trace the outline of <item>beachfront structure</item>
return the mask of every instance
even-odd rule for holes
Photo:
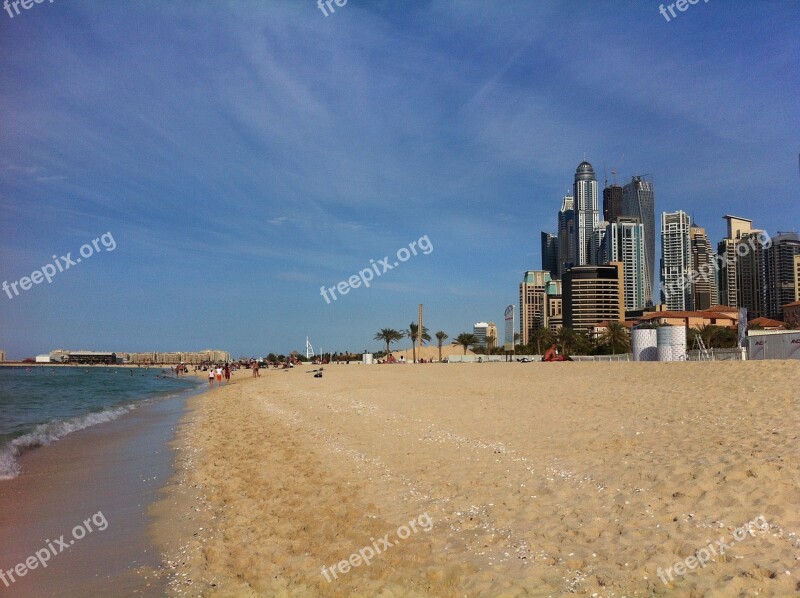
[[[764,248],[766,236],[764,231],[752,228],[752,220],[729,215],[723,217],[727,222],[727,236],[718,243],[719,279],[720,302],[731,307],[747,308],[749,319],[763,316],[765,299],[763,270]]]
[[[704,229],[693,224],[690,228],[691,258],[691,266],[692,272],[702,274],[693,276],[691,281],[694,309],[703,310],[719,303],[717,284],[716,265],[714,253],[710,242]]]
[[[628,217],[636,217],[643,224],[645,243],[645,261],[646,265],[645,272],[645,292],[648,303],[652,302],[655,278],[655,241],[656,237],[655,226],[655,215],[654,186],[652,181],[645,180],[642,176],[633,176],[630,182],[623,187],[622,208],[622,215]]]
[[[739,315],[738,310],[727,306],[716,305],[706,310],[692,311],[670,311],[670,310],[647,312],[636,320],[636,324],[683,326],[687,329],[692,328],[698,328],[705,325],[711,325],[734,329],[738,329]]]
[[[763,285],[765,292],[764,310],[766,317],[783,321],[783,306],[796,300],[796,259],[800,254],[800,238],[797,233],[790,233],[780,232],[773,237],[770,245],[764,249],[763,270]]]
[[[599,222],[598,199],[598,185],[592,165],[584,160],[577,168],[575,173],[573,187],[575,222],[575,233],[573,241],[574,249],[574,266],[592,265],[592,243],[594,232]]]
[[[130,353],[118,353],[126,363],[143,365],[154,364],[177,364],[182,363],[191,365],[195,365],[208,362],[216,363],[231,362],[231,358],[230,353],[226,351],[206,349],[208,350],[193,352],[152,352]]]
[[[34,359],[35,363],[50,363],[51,359],[50,354],[39,354],[41,355],[37,355]]]
[[[693,310],[691,275],[692,264],[691,257],[691,241],[690,232],[691,224],[689,215],[681,210],[671,213],[663,212],[661,220],[661,242],[662,248],[661,271],[662,299],[668,310]]]
[[[558,274],[556,278],[561,279],[565,271],[575,264],[574,248],[575,224],[574,197],[567,195],[562,198],[562,205],[558,215]]]
[[[552,278],[558,278],[559,266],[559,242],[557,234],[541,231],[541,269],[550,273]]]
[[[82,350],[76,351],[59,349],[49,353],[47,362],[51,362],[86,365],[114,365],[122,362],[122,357],[118,356],[115,352],[102,352]],[[39,357],[37,357],[37,362],[39,361]]]
[[[642,309],[646,307],[650,299],[646,293],[646,260],[645,251],[644,228],[638,218],[624,217],[619,217],[607,224],[606,233],[600,250],[600,263],[623,262],[624,288],[624,302],[626,311]]]
[[[796,329],[800,329],[800,301],[797,301],[783,306],[784,318],[784,322],[787,328]]]
[[[538,271],[525,271],[523,280],[520,284],[520,344],[525,345],[529,344],[538,329],[551,327],[551,320],[561,317],[561,296],[562,288],[561,281],[552,279],[550,273],[542,270]]]
[[[615,262],[607,265],[576,266],[565,273],[563,285],[563,323],[577,332],[589,333],[598,322],[609,321],[625,321],[623,263]]]
[[[622,207],[623,197],[623,188],[615,184],[605,186],[603,190],[603,219],[608,222],[612,222],[623,215]]]
[[[6,355],[4,351],[0,350],[0,362],[5,362],[6,360]]]

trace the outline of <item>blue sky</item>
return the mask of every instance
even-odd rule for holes
[[[212,347],[246,355],[302,350],[306,335],[325,350],[378,349],[373,334],[382,327],[406,328],[424,302],[427,326],[455,337],[481,319],[502,322],[504,306],[516,302],[523,271],[540,267],[539,230],[553,230],[560,202],[584,153],[600,177],[614,167],[622,181],[637,173],[654,176],[657,211],[684,209],[717,240],[723,235],[726,212],[750,218],[769,232],[800,229],[800,77],[800,2],[701,1],[667,23],[655,2],[571,2],[349,0],[326,18],[313,1],[56,1],[36,4],[12,18],[0,11],[0,281],[16,281],[95,238],[109,231],[117,244],[12,298],[0,293],[0,347],[15,358],[59,348],[110,350],[193,350]],[[427,234],[433,248],[328,305],[319,293]]]

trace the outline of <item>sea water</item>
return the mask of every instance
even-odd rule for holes
[[[47,366],[38,365],[27,367],[0,367],[0,480],[13,478],[21,472],[16,458],[26,450],[51,443],[73,432],[113,420],[138,407],[192,390],[203,381],[192,376],[178,377],[168,369],[127,367]]]

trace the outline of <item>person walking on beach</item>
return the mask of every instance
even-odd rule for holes
[[[231,372],[230,367],[228,363],[226,363],[224,367],[224,375],[226,383],[226,384],[230,382],[231,376]]]
[[[223,371],[222,367],[218,365],[215,371],[217,383],[218,388],[220,385],[221,387],[223,375]]]
[[[259,377],[260,375],[259,370],[260,366],[258,360],[255,360],[252,365],[251,367],[252,371],[252,376],[255,377]]]
[[[212,366],[209,366],[208,373],[208,377],[209,387],[213,389],[214,375],[214,370]]]

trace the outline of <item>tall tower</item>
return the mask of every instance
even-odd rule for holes
[[[715,273],[716,265],[712,248],[706,233],[705,229],[692,224],[690,231],[691,253],[691,268],[693,272],[698,274],[692,277],[692,293],[695,310],[704,310],[719,303],[717,284]]]
[[[523,346],[530,343],[537,329],[549,327],[550,319],[562,316],[560,309],[552,312],[551,303],[560,306],[562,288],[561,281],[551,279],[549,271],[526,271],[523,280],[520,284],[520,341]]]
[[[654,191],[653,183],[640,176],[633,176],[631,182],[623,187],[622,211],[624,216],[638,218],[643,225],[645,238],[646,272],[645,290],[648,302],[652,301],[654,287],[655,249],[655,214]]]
[[[791,233],[779,232],[771,241],[771,245],[765,249],[764,262],[764,285],[766,293],[765,310],[766,317],[779,320],[784,320],[783,306],[795,301],[795,261],[800,255],[800,238],[797,233]]]
[[[605,186],[603,190],[603,218],[608,222],[612,222],[623,214],[622,210],[623,192],[623,188],[615,184]]]
[[[592,265],[592,236],[599,221],[598,202],[598,187],[594,171],[590,163],[583,161],[576,170],[573,188],[575,218],[574,265]]]
[[[541,258],[542,262],[541,269],[549,272],[553,278],[558,278],[559,266],[559,246],[557,234],[541,231]]]
[[[748,311],[748,319],[756,318],[764,315],[764,307],[766,302],[764,267],[764,250],[769,244],[769,238],[764,231],[752,228],[752,220],[729,215],[723,217],[727,222],[727,236],[717,245],[721,264],[719,283],[720,299],[721,303],[733,307],[745,307]]]
[[[671,213],[663,213],[661,228],[662,252],[661,273],[662,295],[668,310],[681,311],[694,310],[692,293],[691,274],[692,265],[690,231],[691,225],[689,215],[682,211]]]
[[[562,201],[562,206],[558,215],[558,279],[563,278],[564,272],[575,264],[574,249],[575,223],[574,200],[573,196],[565,195]]]
[[[619,262],[623,263],[624,293],[625,310],[642,310],[647,304],[648,299],[645,293],[645,254],[644,231],[643,226],[638,219],[621,217],[608,224],[601,251],[601,259],[603,263]]]

